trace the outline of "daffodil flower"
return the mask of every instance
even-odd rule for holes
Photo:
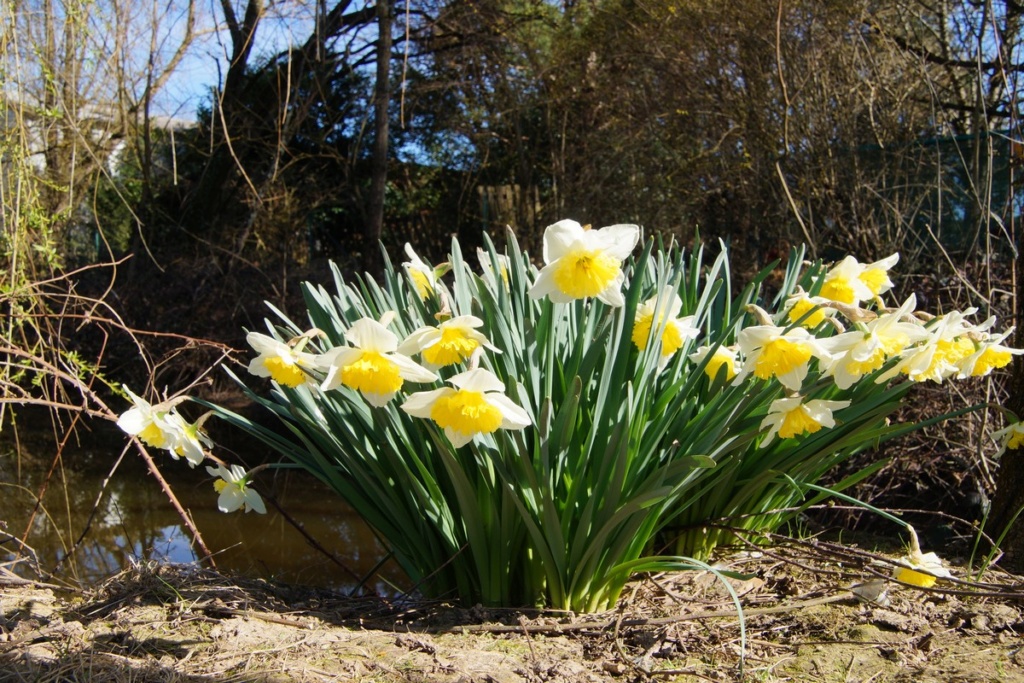
[[[801,291],[787,299],[784,309],[787,315],[787,320],[791,323],[800,325],[812,330],[825,321],[826,317],[831,317],[835,315],[837,310],[828,306],[831,300],[821,297],[811,297]]]
[[[892,288],[893,284],[889,278],[888,271],[898,262],[899,256],[897,252],[890,256],[870,264],[860,264],[854,256],[847,256],[825,274],[819,296],[842,303],[853,304],[872,299]]]
[[[1000,443],[1000,449],[993,457],[998,458],[1007,450],[1017,450],[1024,446],[1024,422],[1014,422],[992,434],[993,439]]]
[[[957,364],[959,368],[958,378],[986,376],[993,370],[1005,367],[1012,362],[1012,356],[1024,354],[1024,350],[1008,347],[1001,343],[1013,333],[1016,328],[1011,328],[1003,333],[992,337],[982,334],[983,338],[978,344],[976,351],[962,360]]]
[[[899,581],[924,588],[931,588],[939,578],[946,579],[952,578],[951,572],[945,568],[941,560],[935,552],[922,553],[916,532],[913,527],[907,527],[910,534],[910,547],[907,555],[896,561],[901,565],[894,570],[894,578]]]
[[[721,369],[725,367],[725,381],[732,381],[737,376],[737,353],[735,349],[725,346],[718,346],[703,369],[706,374],[713,382],[717,377]],[[712,347],[708,346],[701,346],[693,353],[689,354],[688,358],[698,366],[706,359]]]
[[[893,266],[895,266],[899,259],[899,253],[894,253],[889,256],[864,266],[862,271],[859,276],[860,281],[866,285],[875,298],[891,290],[894,285],[889,276],[889,272]]]
[[[398,338],[379,322],[365,317],[355,322],[345,334],[345,338],[352,345],[333,348],[318,358],[318,364],[328,372],[321,387],[324,392],[343,385],[360,392],[371,405],[382,408],[401,388],[405,381],[418,382],[432,382],[437,379],[436,375],[402,354],[396,353],[398,346]]]
[[[905,322],[916,306],[916,297],[912,294],[899,309],[882,315],[853,330],[822,341],[833,357],[824,369],[824,374],[833,376],[837,386],[846,390],[865,375],[880,369],[887,359],[897,356],[911,345],[928,338],[929,334],[922,325],[912,322]]]
[[[477,250],[477,256],[484,278],[492,285],[497,285],[497,280],[495,277],[494,269],[489,253],[478,247]],[[500,279],[507,290],[509,284],[509,274],[510,262],[508,256],[501,254],[495,254],[498,266]]]
[[[250,374],[260,377],[269,377],[281,385],[294,388],[311,381],[310,371],[316,367],[316,356],[302,351],[267,335],[251,331],[246,337],[248,344],[259,354],[249,362],[248,370]]]
[[[244,507],[244,512],[255,511],[260,514],[266,514],[265,504],[257,492],[248,487],[248,474],[240,465],[232,465],[230,469],[218,464],[216,468],[207,466],[207,471],[210,475],[219,478],[214,483],[214,487],[219,495],[218,502],[218,509],[226,513],[232,512]]]
[[[695,316],[677,317],[682,305],[677,293],[668,286],[659,295],[649,299],[637,308],[631,341],[642,351],[648,344],[654,332],[661,328],[661,344],[659,367],[664,367],[675,353],[683,346],[686,340],[696,338],[700,333],[700,329],[691,325]]]
[[[574,220],[562,220],[548,227],[544,234],[543,256],[545,264],[528,294],[532,298],[550,297],[554,303],[567,303],[580,298],[596,297],[610,306],[620,307],[625,303],[620,289],[624,279],[621,265],[639,241],[639,227],[635,225],[615,225],[595,230],[586,229]]]
[[[434,293],[437,280],[437,275],[435,269],[423,261],[416,253],[410,244],[406,243],[403,248],[410,260],[402,263],[409,276],[420,299],[425,300]]]
[[[738,338],[738,344],[745,359],[744,365],[735,382],[740,382],[748,376],[751,372],[760,379],[775,377],[787,388],[793,391],[799,390],[807,374],[810,358],[815,357],[825,362],[831,360],[831,356],[824,344],[803,328],[787,329],[772,325],[760,325],[746,328],[740,331]]]
[[[176,425],[177,441],[168,449],[173,458],[185,457],[191,468],[202,463],[206,456],[205,449],[211,448],[213,444],[209,437],[201,429],[202,419],[194,423],[187,423],[180,414],[171,412],[167,418]]]
[[[417,329],[404,340],[398,348],[398,352],[408,356],[420,354],[429,367],[434,368],[456,364],[468,360],[478,348],[486,348],[493,352],[500,353],[477,328],[484,326],[483,320],[473,316],[458,316],[441,323],[437,327],[427,326]]]
[[[460,447],[468,443],[478,434],[488,434],[500,429],[523,429],[531,424],[530,415],[504,395],[505,385],[490,371],[480,368],[476,368],[454,376],[448,380],[455,388],[445,387],[440,389],[412,394],[400,408],[414,417],[429,418],[442,428],[454,447]]]
[[[147,445],[156,448],[172,450],[180,441],[183,420],[171,418],[171,409],[165,404],[159,404],[155,406],[132,392],[128,387],[123,386],[135,406],[122,414],[117,421],[117,426],[123,431],[130,435],[136,436]]]
[[[807,433],[815,433],[824,428],[831,428],[835,426],[833,412],[848,407],[851,401],[840,401],[815,399],[804,402],[802,396],[797,396],[774,400],[761,424],[761,430],[768,429],[762,445],[767,446],[777,435],[784,439]]]

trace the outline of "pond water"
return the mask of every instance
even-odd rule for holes
[[[34,579],[53,571],[52,581],[89,585],[137,561],[185,563],[197,561],[198,553],[187,530],[138,455],[130,450],[99,494],[126,441],[111,432],[108,445],[66,448],[37,507],[37,499],[54,458],[37,445],[14,444],[9,434],[0,435],[0,563],[14,559],[23,540],[25,560],[14,567],[18,574]],[[221,571],[341,590],[353,589],[386,554],[371,530],[327,488],[305,473],[294,470],[263,471],[258,482],[263,491],[271,492],[285,511],[344,566],[345,570],[312,546],[296,528],[268,502],[266,515],[239,512],[226,514],[217,510],[213,480],[201,466],[191,470],[183,460],[175,461],[154,450],[153,455],[183,507],[189,512]],[[399,592],[404,576],[391,561],[365,587],[385,594]],[[68,552],[83,533],[85,537],[69,558]]]

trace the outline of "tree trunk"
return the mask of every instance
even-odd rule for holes
[[[1024,452],[1018,450],[1007,450],[1001,458],[991,510],[986,526],[986,532],[995,540],[1009,528],[1001,544],[1004,556],[1000,563],[1003,568],[1018,572],[1024,570],[1024,529],[1021,522],[1024,515],[1018,516],[1024,508]],[[1006,407],[1020,419],[1024,419],[1024,356],[1017,355],[1014,360],[1009,395]],[[1015,270],[1015,317],[1017,324],[1014,347],[1021,348],[1024,343],[1024,330],[1022,324],[1024,320],[1024,254],[1018,253]]]
[[[374,139],[371,162],[371,185],[367,203],[364,248],[362,257],[364,270],[375,277],[382,274],[382,264],[378,246],[382,235],[387,174],[390,90],[390,64],[392,48],[391,16],[389,0],[377,0],[378,40],[376,59],[376,80],[374,96]]]

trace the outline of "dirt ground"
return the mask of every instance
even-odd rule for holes
[[[977,579],[954,567],[955,578],[927,591],[890,582],[888,557],[851,546],[815,541],[791,541],[780,546],[730,555],[718,564],[746,578],[725,580],[704,571],[641,578],[627,588],[618,611],[593,615],[456,608],[447,604],[346,596],[299,587],[234,579],[195,567],[153,566],[126,571],[89,592],[69,592],[9,575],[0,579],[0,681],[78,681],[259,682],[324,681],[439,682],[760,681],[914,682],[925,683],[1024,682],[1024,581],[993,569]],[[742,618],[723,583],[727,580],[742,605]]]

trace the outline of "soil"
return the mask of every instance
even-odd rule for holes
[[[850,546],[811,540],[740,552],[718,562],[738,579],[697,571],[639,578],[628,587],[616,612],[593,615],[463,608],[436,602],[344,596],[321,590],[227,577],[210,570],[186,566],[138,566],[85,593],[6,576],[0,580],[0,681],[265,681],[497,682],[704,681],[802,681],[954,683],[1024,682],[1024,580],[994,569],[970,578],[964,568],[953,568],[955,579],[926,590],[891,582],[891,557]],[[740,618],[726,582],[743,607]]]

